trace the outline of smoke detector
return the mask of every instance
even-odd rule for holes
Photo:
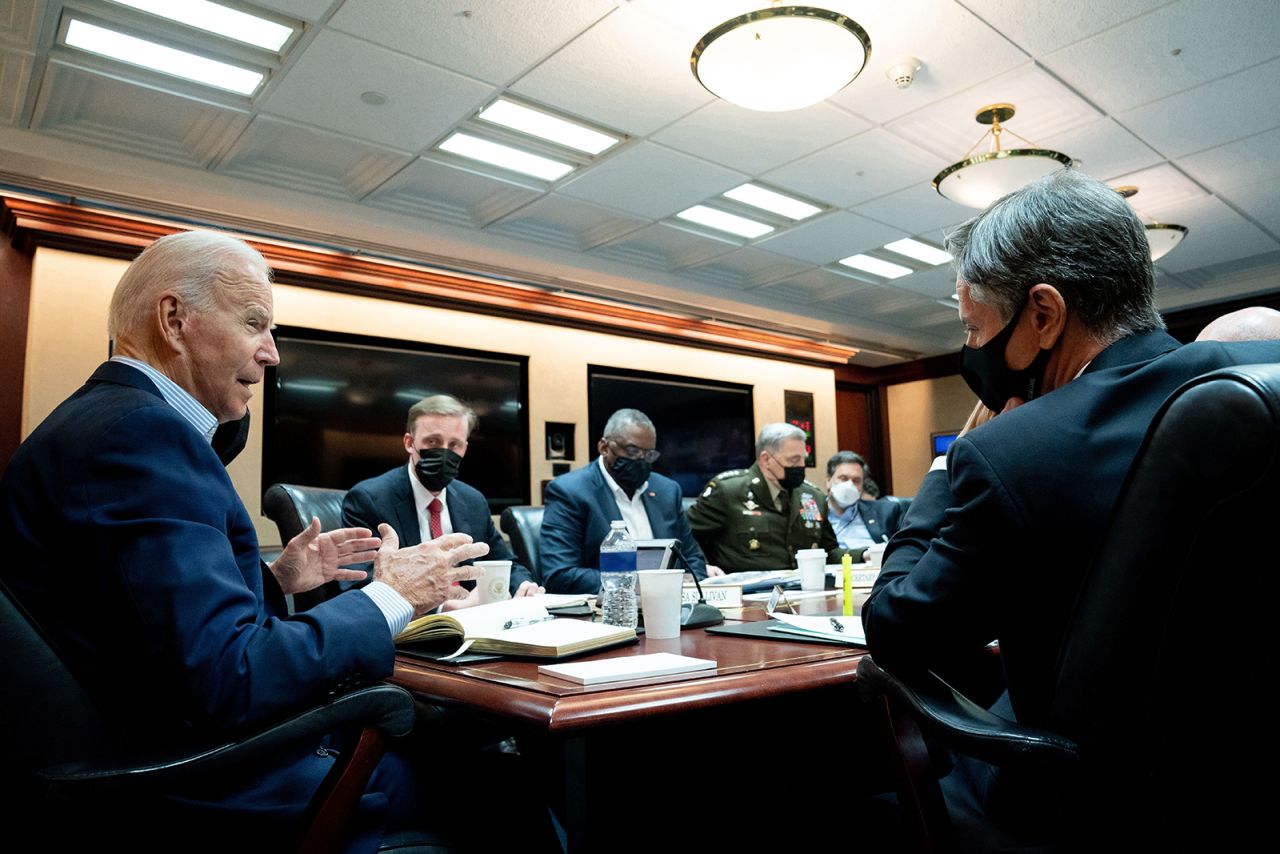
[[[915,75],[922,67],[921,61],[911,56],[904,56],[886,68],[885,76],[899,89],[907,89],[912,83]]]

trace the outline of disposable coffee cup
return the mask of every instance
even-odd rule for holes
[[[819,591],[825,589],[827,551],[820,549],[807,549],[797,551],[796,556],[797,565],[800,571],[801,589],[805,591]]]
[[[867,548],[864,554],[864,560],[873,568],[880,569],[882,564],[883,555],[887,546],[887,543],[877,543]]]
[[[641,608],[644,614],[645,639],[664,639],[675,638],[680,635],[680,620],[684,571],[677,569],[642,570],[638,572],[640,586]]]
[[[476,561],[474,565],[482,569],[482,574],[476,581],[480,604],[484,604],[506,600],[510,597],[509,589],[512,560],[493,560],[491,561]]]

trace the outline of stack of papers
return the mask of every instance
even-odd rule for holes
[[[770,615],[778,623],[770,626],[772,631],[822,639],[837,643],[860,646],[866,646],[865,632],[860,617],[854,616],[800,616],[775,612]]]
[[[590,685],[608,682],[639,679],[716,668],[715,660],[702,659],[667,653],[656,653],[564,664],[538,666],[540,673],[584,685]]]

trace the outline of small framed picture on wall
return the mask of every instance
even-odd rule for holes
[[[798,427],[804,431],[807,457],[805,465],[810,468],[815,466],[815,447],[813,423],[814,419],[814,401],[812,393],[786,390],[784,394],[784,417],[786,422]]]

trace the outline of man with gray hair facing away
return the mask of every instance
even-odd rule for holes
[[[1215,369],[1235,365],[1280,362],[1280,343],[1203,341],[1181,347],[1166,331],[1155,305],[1155,279],[1144,225],[1113,188],[1069,168],[1010,193],[948,235],[945,246],[955,259],[959,317],[966,333],[960,372],[992,417],[962,434],[923,480],[903,523],[884,554],[882,570],[861,615],[875,662],[897,672],[938,670],[999,640],[1007,693],[992,711],[1026,726],[1051,726],[1056,667],[1082,580],[1106,533],[1125,479],[1151,423],[1166,399],[1184,383]],[[1057,811],[1052,780],[965,759],[943,783],[948,808],[964,849],[1003,850],[1061,842],[1064,827],[1108,819]],[[1206,590],[1205,607],[1222,626],[1221,615],[1244,614],[1251,599],[1266,598],[1253,567],[1230,567],[1231,577]],[[1127,774],[1108,780],[1118,813],[1138,808],[1139,787],[1155,791],[1160,780],[1144,771],[1138,785],[1126,790]],[[1196,787],[1187,808],[1214,815],[1202,802],[1224,777],[1215,774]],[[1232,704],[1222,701],[1239,727],[1258,711]],[[1162,737],[1154,731],[1128,733],[1133,742]],[[1179,749],[1169,754],[1182,764],[1196,754]],[[1232,536],[1263,537],[1266,531],[1240,530]],[[1237,652],[1214,636],[1227,660]],[[1214,672],[1215,685],[1233,682]],[[1193,716],[1197,730],[1212,726]],[[1182,796],[1160,789],[1173,803]],[[1091,800],[1097,809],[1113,800]]]
[[[758,435],[756,445],[757,459],[750,468],[724,472],[712,479],[688,512],[689,524],[710,561],[727,572],[794,568],[796,550],[818,548],[828,551],[828,561],[838,562],[842,554],[827,515],[827,499],[821,489],[804,479],[807,454],[804,430],[783,422],[765,425]]]
[[[651,464],[658,459],[656,429],[650,419],[639,410],[626,408],[612,413],[598,442],[599,457],[589,465],[554,479],[547,488],[540,547],[544,584],[551,593],[595,593],[599,591],[599,548],[613,520],[624,520],[632,539],[675,538],[689,570],[702,579],[708,571],[703,554],[694,538],[684,514],[681,489],[675,481],[651,471]]]

